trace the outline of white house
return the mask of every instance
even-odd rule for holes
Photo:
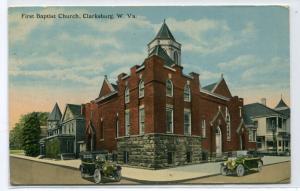
[[[262,103],[254,103],[246,105],[243,108],[244,111],[254,122],[257,127],[257,150],[264,152],[275,151],[278,153],[282,153],[290,150],[290,109],[282,99],[279,102],[275,108],[273,109],[266,106],[266,100],[262,98]]]

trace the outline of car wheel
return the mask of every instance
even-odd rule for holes
[[[83,168],[84,167],[80,166],[81,178],[84,178],[85,177]]]
[[[225,166],[221,166],[220,171],[221,174],[225,176],[228,174],[227,169]]]
[[[237,176],[243,176],[245,173],[245,169],[243,165],[241,164],[239,164],[236,168],[236,172]]]
[[[117,172],[116,170],[115,179],[118,183],[121,179],[121,171],[119,169]]]
[[[259,173],[262,169],[263,164],[262,163],[261,161],[258,161],[258,168],[257,169]]]
[[[101,173],[99,169],[95,169],[93,177],[94,178],[94,182],[97,184],[99,184],[101,181],[102,177]]]

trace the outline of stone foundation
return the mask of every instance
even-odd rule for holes
[[[145,168],[156,169],[165,168],[182,165],[189,164],[193,164],[200,163],[202,158],[201,145],[201,137],[197,136],[187,136],[167,134],[148,134],[144,135],[125,137],[118,138],[117,142],[118,158],[118,163],[124,164],[126,152],[128,153],[128,165],[136,166]]]

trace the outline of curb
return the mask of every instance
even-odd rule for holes
[[[220,175],[220,173],[217,173],[213,174],[197,177],[185,179],[178,180],[162,181],[155,181],[143,180],[131,178],[125,177],[121,177],[124,179],[130,181],[132,181],[144,184],[151,184],[151,185],[155,184],[159,185],[160,184],[168,184],[181,183],[187,181],[198,179],[206,178],[214,176]]]

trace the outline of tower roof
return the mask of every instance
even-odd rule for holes
[[[275,108],[275,109],[282,108],[288,108],[287,104],[284,102],[282,98],[281,99]]]
[[[164,22],[161,27],[155,38],[156,39],[170,39],[174,41],[176,41],[174,37],[170,31],[166,23],[165,24],[165,19]]]
[[[173,61],[168,55],[163,48],[159,45],[157,45],[149,55],[149,57],[155,55],[159,56],[160,57],[165,60],[166,64],[166,65],[171,66],[173,63]]]
[[[48,121],[54,121],[58,120],[57,121],[61,120],[62,115],[60,110],[58,104],[56,103],[53,109],[48,118]]]

